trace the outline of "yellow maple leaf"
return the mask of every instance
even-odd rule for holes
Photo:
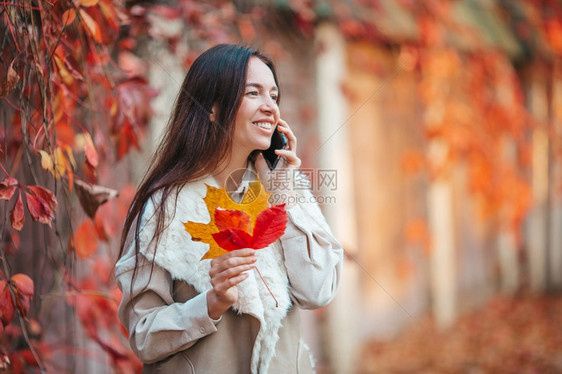
[[[251,227],[254,226],[256,218],[260,212],[269,207],[268,200],[270,196],[258,180],[250,183],[249,188],[240,203],[235,202],[228,194],[224,188],[217,188],[206,184],[207,193],[204,199],[206,205],[211,219],[209,223],[201,223],[189,221],[184,223],[185,230],[191,235],[193,241],[198,241],[209,244],[210,248],[200,260],[212,259],[228,252],[217,244],[212,235],[220,231],[215,224],[215,212],[216,208],[245,211],[250,217],[251,221]]]

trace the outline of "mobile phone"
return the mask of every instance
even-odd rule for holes
[[[286,137],[283,133],[279,132],[276,125],[276,127],[272,135],[270,147],[267,150],[261,151],[267,163],[270,170],[274,170],[281,158],[275,152],[276,149],[284,149],[287,143]]]

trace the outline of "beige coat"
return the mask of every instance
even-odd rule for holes
[[[135,282],[131,286],[131,278],[135,264],[135,257],[132,246],[116,265],[116,277],[123,294],[119,312],[121,320],[129,332],[131,347],[144,363],[144,372],[180,373],[311,373],[313,366],[305,345],[300,338],[299,314],[296,307],[311,309],[326,305],[335,295],[341,276],[342,248],[333,237],[309,191],[300,191],[301,202],[288,210],[289,220],[284,235],[269,247],[256,252],[257,266],[279,303],[278,308],[261,280],[253,271],[239,286],[239,300],[216,322],[207,315],[206,292],[211,288],[209,274],[210,260],[199,261],[208,248],[207,244],[192,241],[183,227],[183,221],[208,222],[210,218],[203,200],[206,190],[205,184],[217,185],[211,177],[204,180],[189,183],[179,192],[177,202],[173,195],[170,199],[168,225],[161,237],[157,250],[151,241],[154,232],[153,205],[147,204],[142,223],[143,227],[140,236],[141,254]]]

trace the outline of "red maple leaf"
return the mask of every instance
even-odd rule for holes
[[[9,324],[13,317],[15,309],[12,300],[10,293],[8,282],[4,281],[0,281],[0,320],[1,324],[5,325]]]
[[[14,178],[9,177],[0,182],[0,199],[10,200],[12,197],[17,187],[18,183],[18,181]]]
[[[10,282],[12,284],[12,288],[15,295],[16,305],[20,312],[22,316],[26,316],[29,310],[30,306],[30,299],[34,293],[34,284],[32,279],[25,274],[19,273],[12,276]]]
[[[251,221],[250,217],[246,212],[238,210],[234,210],[218,208],[215,211],[215,224],[219,230],[225,230],[230,228],[234,228],[246,231],[249,234],[251,230]]]
[[[99,162],[99,158],[97,152],[90,134],[85,132],[84,137],[85,142],[84,145],[84,151],[86,158],[86,164],[93,170],[95,170],[98,166]]]
[[[218,228],[222,230],[211,235],[220,247],[228,251],[245,248],[261,249],[276,241],[284,233],[288,219],[287,214],[284,208],[285,204],[273,206],[264,210],[257,216],[252,235],[251,236],[245,229],[249,228],[244,217],[248,214],[235,210],[228,210],[217,208],[215,211],[215,220]]]
[[[55,196],[51,191],[39,186],[26,186],[33,193],[26,192],[27,203],[29,211],[34,221],[38,221],[50,225],[53,218],[57,203]]]
[[[232,251],[237,249],[246,248],[252,248],[253,237],[249,234],[246,231],[234,228],[229,228],[220,231],[220,232],[212,234],[213,237],[219,246],[224,249],[228,251]]]
[[[256,249],[263,248],[272,243],[282,236],[285,230],[288,218],[284,207],[285,203],[281,205],[276,205],[261,212],[257,217],[253,232],[253,239],[252,248]]]
[[[91,219],[86,219],[79,225],[74,234],[74,241],[76,254],[78,258],[85,259],[91,257],[95,253],[98,248],[98,235],[94,224]]]
[[[22,295],[31,297],[34,293],[34,283],[32,279],[25,274],[19,273],[11,276],[11,281],[15,284],[17,288],[17,292]]]
[[[21,190],[18,194],[18,197],[15,204],[13,208],[10,212],[10,217],[12,226],[15,230],[20,231],[25,221],[23,201],[21,195]]]

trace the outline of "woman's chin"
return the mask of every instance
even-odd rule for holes
[[[268,149],[270,146],[271,142],[268,138],[267,141],[262,142],[258,143],[255,144],[255,150],[262,151]]]

